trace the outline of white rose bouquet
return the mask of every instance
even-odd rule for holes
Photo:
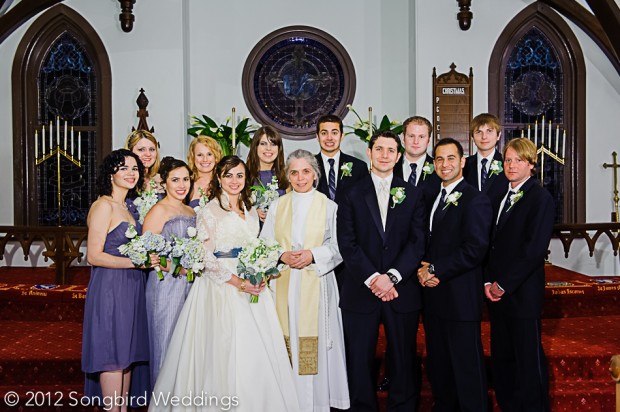
[[[129,257],[133,264],[137,267],[144,265],[146,267],[154,267],[158,274],[159,280],[163,279],[163,273],[159,265],[166,266],[166,256],[171,252],[171,246],[162,235],[146,231],[143,235],[138,236],[134,226],[130,224],[124,235],[131,240],[127,243],[118,247],[118,249],[121,255]],[[151,262],[150,257],[152,253],[160,255],[159,262]]]
[[[259,185],[251,186],[252,191],[255,199],[253,203],[257,209],[261,209],[266,212],[273,201],[279,198],[278,188],[279,188],[277,176],[273,176],[271,182],[265,186],[261,181]]]
[[[150,210],[159,200],[156,188],[156,184],[154,180],[149,181],[149,189],[148,189],[141,193],[139,197],[134,200],[134,204],[138,210],[140,223],[144,223],[144,219],[146,215]]]
[[[266,240],[258,238],[248,243],[241,251],[238,256],[239,261],[237,266],[238,276],[249,281],[253,285],[258,285],[263,281],[267,282],[269,276],[279,273],[278,262],[283,250],[276,240]],[[259,296],[250,295],[250,303],[258,303]]]

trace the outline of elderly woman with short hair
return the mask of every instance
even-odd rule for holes
[[[336,235],[336,219],[337,205],[315,189],[320,175],[320,170],[315,158],[309,151],[299,149],[291,153],[286,160],[286,174],[293,190],[275,201],[270,207],[260,237],[267,239],[276,239],[285,250],[280,259],[288,266],[273,283],[275,290],[277,311],[292,362],[301,411],[322,411],[329,412],[330,408],[346,409],[350,407],[344,348],[344,341],[337,283],[333,270],[342,260],[338,249]]]

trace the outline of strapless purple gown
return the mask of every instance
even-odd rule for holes
[[[148,363],[149,359],[149,348],[145,293],[146,271],[139,269],[115,269],[93,266],[88,286],[85,304],[82,343],[82,369],[86,374],[84,395],[90,397],[102,397],[99,377],[101,372],[120,370],[132,367],[130,394],[137,397],[146,395],[147,402],[149,398],[150,383]],[[129,222],[122,222],[108,234],[104,246],[104,252],[116,256],[121,256],[117,247],[130,241],[124,236]],[[136,229],[140,234],[141,228],[138,223]]]

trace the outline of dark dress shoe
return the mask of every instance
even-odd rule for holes
[[[377,385],[377,391],[382,392],[388,391],[390,387],[390,380],[388,377],[384,377],[380,384]]]

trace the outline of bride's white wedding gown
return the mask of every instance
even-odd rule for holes
[[[289,412],[299,410],[292,371],[271,293],[267,288],[261,294],[258,303],[249,303],[249,295],[226,283],[232,273],[236,274],[237,258],[212,258],[202,276],[196,278],[180,314],[151,399],[149,411],[171,410],[186,411],[226,410],[245,411],[278,411]],[[245,212],[245,220],[235,213],[223,210],[215,199],[197,212],[197,227],[209,234],[209,239],[204,243],[207,251],[221,256],[232,249],[243,247],[248,241],[257,236],[259,229],[258,217],[254,209]],[[178,401],[178,405],[172,405],[173,401]]]

